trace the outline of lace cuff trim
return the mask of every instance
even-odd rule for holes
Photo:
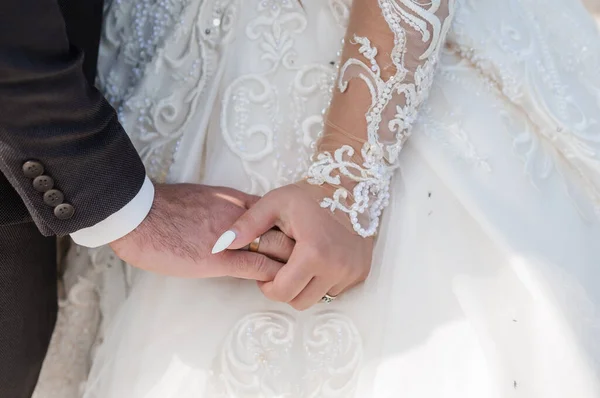
[[[449,28],[455,0],[378,0],[383,15],[394,36],[394,46],[390,53],[395,73],[386,80],[382,75],[381,67],[376,60],[378,50],[367,37],[354,36],[351,44],[360,46],[358,50],[364,59],[348,58],[340,69],[337,86],[341,93],[346,92],[350,79],[359,78],[367,85],[371,96],[371,105],[366,113],[367,129],[367,140],[361,149],[362,165],[352,161],[355,149],[349,145],[344,145],[333,152],[320,152],[308,171],[308,182],[317,185],[328,184],[336,187],[333,196],[322,199],[321,206],[332,211],[339,210],[348,214],[354,230],[363,237],[373,236],[377,230],[382,211],[388,205],[391,180],[398,162],[398,156],[416,118],[419,106],[424,102],[431,87],[439,51]],[[353,182],[352,190],[341,186],[342,178]]]

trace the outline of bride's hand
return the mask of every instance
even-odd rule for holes
[[[272,300],[289,303],[293,307],[299,310],[304,310],[319,302],[326,294],[336,296],[366,279],[370,270],[373,245],[373,238],[361,238],[353,232],[345,214],[334,215],[326,209],[320,208],[319,202],[324,196],[332,194],[320,187],[301,182],[274,190],[259,200],[235,222],[230,229],[236,236],[229,249],[242,248],[275,226],[282,230],[285,234],[297,242],[287,264],[279,270],[272,282],[258,283],[263,293]]]
[[[130,264],[148,271],[185,278],[201,278],[231,276],[241,278],[266,281],[272,280],[291,254],[294,242],[279,231],[270,231],[261,238],[261,254],[244,251],[232,251],[216,256],[211,255],[210,250],[220,233],[232,223],[252,205],[258,198],[230,188],[191,184],[175,184],[171,185],[157,184],[154,204],[150,213],[138,228],[124,237],[110,244],[119,257]]]

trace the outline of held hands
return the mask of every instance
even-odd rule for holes
[[[233,189],[189,184],[177,184],[175,185],[157,185],[153,207],[144,222],[134,231],[110,245],[118,256],[133,266],[165,275],[189,278],[202,278],[227,276],[264,281],[272,281],[283,264],[271,258],[287,259],[292,251],[294,242],[279,231],[270,231],[261,238],[261,254],[244,251],[228,251],[215,256],[210,254],[210,248],[220,234],[245,212],[258,198]]]
[[[249,244],[257,237],[262,235],[260,247],[260,252],[265,253],[264,238],[275,226],[296,242],[288,261],[276,274],[274,279],[258,283],[265,296],[275,301],[285,302],[299,310],[305,310],[322,300],[326,295],[335,296],[365,280],[370,270],[373,247],[373,238],[361,238],[353,232],[350,225],[344,225],[348,217],[337,217],[319,206],[319,200],[325,196],[323,188],[302,182],[274,190],[257,201],[245,212],[241,213],[239,218],[231,227],[216,243],[213,251],[222,254],[233,253]],[[286,260],[288,256],[275,257]],[[221,252],[224,248],[232,249]]]
[[[317,204],[325,195],[321,187],[299,183],[279,188],[260,199],[233,189],[189,184],[157,185],[153,208],[146,219],[135,231],[110,244],[116,254],[130,264],[142,269],[171,276],[190,278],[202,278],[226,276],[257,280],[263,293],[270,299],[288,303],[297,309],[304,310],[319,302],[326,294],[336,296],[366,279],[370,270],[373,240],[357,236],[346,223],[347,217],[337,218]],[[260,253],[243,250],[223,250],[244,248],[260,235]],[[215,246],[211,255],[211,245],[216,241]],[[228,227],[228,232],[217,238]],[[282,232],[274,230],[277,226]],[[281,259],[285,264],[274,259]]]

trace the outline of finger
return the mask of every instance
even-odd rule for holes
[[[336,297],[341,294],[353,288],[361,283],[360,280],[359,282],[347,283],[339,283],[336,285],[330,288],[328,292],[329,295]]]
[[[310,269],[286,265],[279,271],[272,282],[267,282],[259,286],[264,295],[271,300],[274,301],[289,303],[299,295],[309,284],[314,277],[314,273]]]
[[[271,229],[260,237],[258,252],[278,261],[285,263],[289,260],[295,245],[295,241],[282,232],[278,230]]]
[[[220,275],[234,277],[244,279],[248,279],[260,281],[272,281],[283,266],[284,264],[269,258],[262,254],[244,251],[228,251],[221,254],[220,261],[224,270]]]
[[[213,254],[227,249],[236,250],[250,244],[255,238],[262,235],[272,228],[278,220],[281,201],[277,197],[278,195],[273,191],[259,200],[238,219],[229,230],[224,233],[217,241],[213,250]]]
[[[261,286],[261,290],[266,297],[274,301],[284,302],[288,303],[294,299],[310,282],[314,277],[315,273],[312,265],[306,257],[305,251],[300,246],[296,245],[287,264],[279,271],[272,282],[268,282]]]
[[[329,292],[333,285],[331,281],[325,278],[317,277],[310,281],[310,282],[306,287],[298,296],[288,303],[292,306],[292,307],[300,311],[305,310],[320,302],[325,295]]]
[[[334,286],[329,289],[328,294],[334,297],[336,297],[346,291],[350,289],[352,286],[345,284],[339,284]]]

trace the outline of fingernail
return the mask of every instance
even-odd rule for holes
[[[221,252],[228,248],[233,242],[235,240],[236,236],[235,232],[230,230],[229,230],[220,236],[212,249],[212,254],[216,254]]]

